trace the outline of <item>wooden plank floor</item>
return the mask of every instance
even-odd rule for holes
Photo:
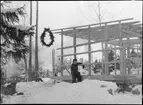
[[[92,80],[93,79],[105,81],[109,81],[122,82],[124,80],[126,80],[132,83],[138,84],[142,84],[142,75],[128,75],[124,76],[120,75],[95,75],[87,76],[89,75],[85,75],[81,77],[83,77],[83,79],[87,79],[87,78]],[[71,81],[72,79],[73,78],[69,75],[66,75],[64,76],[57,77],[53,76],[48,77],[50,78],[64,81]]]

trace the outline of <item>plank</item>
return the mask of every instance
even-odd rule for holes
[[[140,75],[128,75],[124,76],[120,75],[98,75],[92,76],[94,75],[88,76],[90,75],[86,75],[82,76],[83,78],[84,79],[88,79],[95,80],[93,79],[97,80],[106,81],[111,81],[118,82],[119,83],[124,81],[125,80],[126,80],[134,84],[142,84],[142,76]],[[71,81],[72,79],[72,77],[70,76],[54,77],[50,76],[52,77],[48,77],[50,78],[58,80],[67,81]]]
[[[110,38],[97,40],[95,42],[91,42],[79,44],[70,46],[63,47],[64,50],[65,49],[72,48],[76,46],[77,47],[90,44],[93,44],[106,41],[115,40],[114,36],[113,38]],[[59,50],[63,48],[57,48],[57,50]],[[119,38],[118,36],[117,38]]]
[[[53,29],[50,31],[55,31],[63,29],[70,29],[82,27],[88,26],[91,25],[89,26],[98,25],[102,24],[100,25],[107,23],[112,23],[120,21],[124,21],[133,20],[133,18],[127,18],[125,19],[115,20],[113,21],[103,22],[95,24],[91,24],[79,26],[73,27],[63,28],[57,29]]]
[[[63,56],[63,57],[67,56],[78,55],[82,54],[91,53],[99,52],[111,50],[120,49],[124,47],[116,47],[118,48],[113,48],[101,50],[97,50],[84,52],[72,54],[68,54],[56,56],[59,57]]]

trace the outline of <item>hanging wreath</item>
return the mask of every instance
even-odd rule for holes
[[[52,45],[53,45],[54,39],[56,37],[54,37],[52,32],[51,32],[49,28],[45,28],[44,31],[41,36],[41,43],[46,46],[49,47]],[[50,37],[51,41],[47,44],[44,40],[46,33],[47,32],[48,32]]]

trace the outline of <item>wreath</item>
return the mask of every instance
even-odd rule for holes
[[[44,31],[41,36],[41,43],[46,46],[49,47],[52,45],[53,45],[54,39],[56,37],[54,37],[52,32],[51,32],[49,28],[45,28]],[[44,40],[46,33],[47,32],[48,32],[50,37],[51,41],[47,44]]]

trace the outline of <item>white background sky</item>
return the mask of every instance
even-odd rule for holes
[[[92,7],[98,12],[97,6],[98,2],[96,1],[39,1],[39,29],[38,36],[40,40],[40,36],[43,31],[45,27],[50,27],[51,29],[55,29],[73,26],[89,24],[97,23],[97,17]],[[134,18],[134,20],[137,20],[142,22],[142,1],[100,1],[101,9],[101,14],[103,14],[102,22],[103,21],[108,21],[121,19],[128,18]],[[44,65],[49,66],[51,67],[51,51],[53,48],[57,48],[60,47],[60,36],[55,35],[55,42],[53,46],[49,48],[43,47],[42,47],[40,41],[39,44],[40,51],[39,54],[39,59],[40,61],[44,61]],[[27,25],[29,22],[29,7],[30,2],[28,1],[13,1],[13,6],[16,7],[26,4],[26,9],[28,14],[25,22],[26,22]],[[36,1],[33,1],[33,24],[36,24]],[[71,45],[71,38],[67,37],[65,37],[64,44],[67,45]],[[69,49],[68,52],[71,52]],[[50,65],[47,64],[49,64],[50,62]]]

